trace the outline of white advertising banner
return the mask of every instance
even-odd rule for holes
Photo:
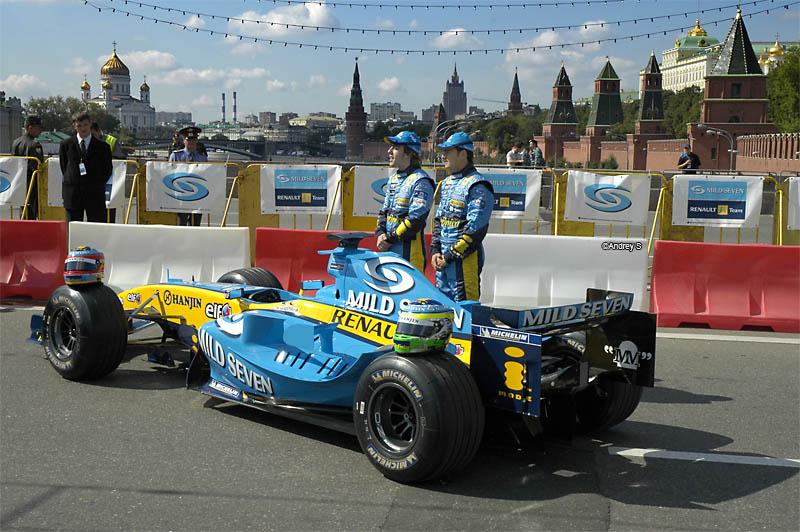
[[[753,228],[758,227],[762,200],[763,176],[683,175],[673,177],[673,206],[672,225],[693,225],[719,227],[740,227]]]
[[[23,158],[0,157],[0,205],[6,205],[21,206],[24,204],[27,192],[27,170],[28,160]]]
[[[337,165],[293,165],[263,164],[260,171],[261,191],[261,214],[270,214],[286,213],[293,214],[327,214],[331,208],[331,204],[334,200],[337,184],[341,178],[341,167]],[[341,194],[337,194],[333,207],[332,214],[341,214]]]
[[[105,194],[106,200],[106,208],[121,208],[127,206],[125,199],[125,182],[127,170],[127,162],[123,160],[114,160],[112,163],[112,175],[107,181]],[[61,172],[59,158],[57,157],[52,157],[47,159],[46,163],[48,168],[48,206],[55,207],[63,207],[62,186],[63,176]]]
[[[788,217],[787,221],[789,230],[800,230],[800,177],[789,177],[788,196]]]
[[[649,205],[650,175],[606,175],[587,172],[570,170],[568,177],[564,220],[587,222],[601,222],[631,225],[645,225]]]
[[[224,203],[225,198],[227,174],[226,164],[160,162],[148,161],[146,169],[147,211],[195,213],[209,213]]]
[[[385,199],[386,189],[389,179],[394,173],[396,169],[389,167],[378,167],[356,166],[354,172],[354,185],[353,216],[365,216],[377,218],[377,217]]]
[[[128,206],[125,200],[125,183],[127,171],[127,162],[123,160],[115,160],[112,162],[113,166],[112,175],[108,180],[106,186],[106,206],[108,209],[121,208]]]
[[[60,167],[59,157],[51,157],[46,160],[48,175],[48,206],[53,207],[63,207],[62,187],[63,177]]]
[[[542,174],[541,170],[482,168],[475,168],[492,184],[494,192],[494,206],[492,214],[492,218],[534,220],[539,218],[539,209],[541,193],[541,180]]]

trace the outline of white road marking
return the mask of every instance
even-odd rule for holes
[[[677,339],[700,340],[735,341],[761,343],[770,343],[793,344],[800,345],[800,337],[774,337],[752,336],[730,335],[722,334],[718,335],[706,334],[696,334],[682,333],[664,332],[660,331],[655,335],[659,338]]]
[[[612,455],[636,458],[656,458],[701,462],[728,463],[733,464],[767,466],[800,468],[800,460],[768,457],[764,456],[751,456],[724,454],[670,451],[657,449],[631,448],[613,446],[608,448],[608,453]]]

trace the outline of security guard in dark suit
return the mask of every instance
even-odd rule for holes
[[[25,121],[25,128],[26,132],[15,140],[12,145],[12,155],[26,157],[35,157],[40,163],[44,162],[44,158],[42,146],[36,139],[41,133],[41,120],[39,116],[35,115],[29,115]],[[27,205],[27,212],[26,219],[33,220],[38,218],[38,180],[32,189],[30,198]],[[38,167],[38,163],[32,160],[28,160],[27,179],[27,186],[26,190],[30,187],[33,174]]]

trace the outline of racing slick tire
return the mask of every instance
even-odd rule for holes
[[[450,354],[440,353],[401,356],[393,352],[375,359],[362,374],[354,398],[354,420],[356,433],[363,451],[378,470],[389,479],[403,483],[420,482],[436,479],[464,468],[473,458],[481,442],[485,419],[485,412],[477,386],[467,366]]]
[[[577,423],[577,432],[585,434],[602,432],[624,421],[634,412],[640,401],[642,394],[642,387],[637,385],[601,377],[596,384],[575,395]]]
[[[257,267],[248,267],[230,271],[222,275],[217,282],[243,284],[261,287],[283,289],[279,280],[269,271],[265,269]]]
[[[42,327],[42,342],[47,358],[55,369],[62,377],[72,380],[88,380],[100,378],[114,371],[123,359],[127,345],[127,327],[126,316],[121,303],[113,290],[102,284],[74,288],[64,285],[56,289],[50,297],[44,311]]]

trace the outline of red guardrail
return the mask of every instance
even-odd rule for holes
[[[303,230],[272,228],[256,228],[255,266],[269,270],[279,279],[284,289],[295,292],[300,290],[301,282],[305,280],[323,280],[326,286],[334,282],[332,277],[327,273],[328,255],[320,255],[317,251],[335,248],[337,243],[326,239],[327,234],[337,233],[342,231]],[[375,238],[361,240],[360,247],[377,251]],[[433,268],[429,265],[425,272],[427,278],[433,282]],[[426,233],[426,240],[429,246],[431,235]]]
[[[66,221],[57,221],[0,220],[0,297],[26,296],[34,299],[47,300],[54,289],[64,284],[63,275],[67,244],[66,235]]]
[[[721,244],[667,241],[656,241],[651,286],[651,311],[658,314],[657,325],[663,327],[698,326],[730,330],[753,329],[770,329],[776,332],[800,333],[800,248],[790,246]]]

